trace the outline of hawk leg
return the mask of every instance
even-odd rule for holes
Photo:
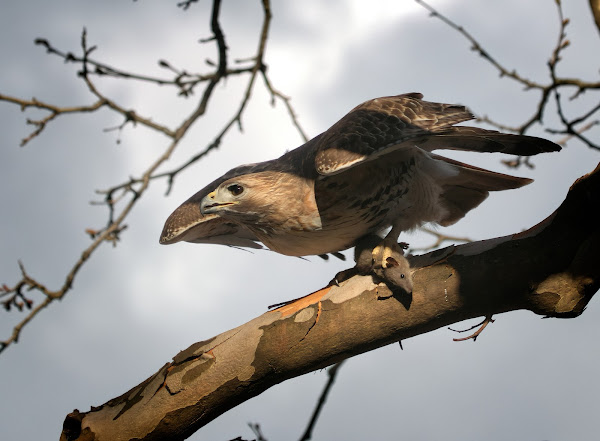
[[[403,250],[408,246],[404,243],[397,243],[396,240],[389,236],[382,240],[378,235],[369,235],[362,238],[357,241],[355,249],[355,256],[356,266],[338,273],[332,282],[336,284],[348,279],[357,274],[365,275],[372,274],[386,283],[392,292],[396,293],[399,289],[408,294],[412,293],[412,282],[410,272],[410,266],[404,255]]]

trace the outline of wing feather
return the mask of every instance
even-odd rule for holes
[[[398,149],[419,147],[427,151],[446,149],[486,152],[499,152],[518,155],[532,155],[544,152],[556,151],[560,149],[556,144],[544,139],[527,136],[505,134],[495,131],[472,127],[454,126],[454,125],[474,118],[473,114],[464,106],[422,101],[422,94],[413,93],[370,100],[356,107],[324,133],[315,145],[315,168],[320,175],[331,175],[339,173],[363,162],[373,160]]]
[[[356,107],[324,133],[316,145],[315,167],[319,174],[328,175],[338,173],[368,159],[373,159],[401,145],[408,140],[443,132],[457,123],[473,119],[473,115],[463,106],[428,102],[421,100],[422,94],[412,93],[395,96],[379,98],[368,101]]]

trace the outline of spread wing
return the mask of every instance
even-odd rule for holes
[[[560,149],[557,145],[545,139],[500,133],[495,131],[472,127],[455,126],[453,125],[475,118],[465,106],[428,102],[422,100],[422,94],[412,93],[402,95],[373,99],[360,105],[355,108],[323,134],[315,145],[315,168],[320,175],[334,175],[363,162],[372,160],[398,149],[419,147],[427,151],[446,149],[486,152],[497,152],[527,156]]]

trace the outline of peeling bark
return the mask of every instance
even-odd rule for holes
[[[565,200],[555,212],[539,224],[522,233],[448,248],[409,258],[414,288],[412,295],[393,295],[384,284],[376,284],[370,276],[354,276],[339,286],[327,287],[293,303],[266,313],[239,327],[193,345],[178,354],[155,374],[123,395],[87,412],[72,411],[65,419],[61,440],[182,440],[224,412],[285,380],[327,366],[351,356],[467,319],[521,309],[526,309],[548,317],[573,318],[581,314],[592,297],[600,287],[600,267],[597,256],[600,240],[600,165],[594,172],[579,179],[571,188]]]

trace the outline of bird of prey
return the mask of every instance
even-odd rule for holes
[[[497,132],[480,128],[455,125],[475,118],[465,106],[424,101],[418,92],[372,99],[357,106],[330,128],[301,146],[274,160],[236,167],[206,186],[186,201],[168,217],[160,238],[161,245],[180,241],[221,244],[238,247],[261,248],[260,242],[273,251],[290,256],[319,255],[338,252],[355,246],[361,238],[383,233],[390,228],[380,247],[373,251],[374,264],[385,267],[386,257],[396,248],[400,233],[430,223],[446,226],[455,223],[483,201],[490,192],[517,188],[532,182],[528,179],[489,171],[434,154],[434,150],[447,149],[480,152],[499,152],[516,155],[529,155],[560,150],[559,146],[545,139]]]

